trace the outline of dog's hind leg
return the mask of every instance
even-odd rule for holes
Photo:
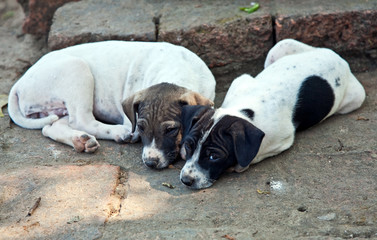
[[[286,39],[281,41],[280,41],[272,48],[269,51],[264,64],[264,68],[266,68],[281,58],[285,56],[299,53],[313,50],[315,48],[313,47],[308,45],[292,39]]]
[[[81,130],[90,134],[94,136],[98,139],[114,140],[114,141],[123,143],[124,142],[130,142],[132,138],[131,125],[122,125],[118,124],[116,125],[106,124],[96,120],[93,114],[93,106],[91,99],[93,99],[93,94],[88,94],[82,97],[80,105],[75,104],[75,101],[66,103],[67,108],[69,113],[69,126],[74,129]],[[83,102],[87,102],[87,104],[82,104]]]
[[[95,137],[85,132],[73,129],[69,125],[67,116],[56,121],[51,125],[46,125],[42,130],[43,135],[50,138],[54,140],[68,145],[73,147],[78,152],[82,152],[84,151],[89,153],[93,152],[100,146]]]
[[[132,134],[131,133],[131,126],[105,124],[95,119],[93,112],[93,105],[95,86],[95,81],[90,68],[87,63],[78,58],[71,57],[66,61],[61,64],[67,64],[66,69],[70,69],[70,71],[66,73],[64,77],[61,77],[61,88],[65,90],[58,93],[61,98],[65,100],[65,105],[68,111],[69,119],[68,125],[73,129],[83,131],[100,139],[114,140],[118,142],[127,142],[131,141]]]

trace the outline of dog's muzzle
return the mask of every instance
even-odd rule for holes
[[[200,189],[207,188],[211,186],[212,186],[215,181],[204,176],[204,174],[199,173],[196,171],[191,171],[185,172],[185,170],[181,171],[180,179],[181,181],[184,185],[193,189]]]
[[[147,167],[152,168],[154,169],[158,167],[160,161],[159,158],[148,158],[144,160],[144,163]]]
[[[166,154],[166,155],[161,153],[156,157],[143,157],[143,161],[146,166],[153,169],[160,169],[168,167],[168,165],[174,162],[177,156],[177,151],[173,151]]]
[[[195,181],[195,179],[193,177],[189,176],[184,176],[181,178],[181,182],[185,185],[190,187],[191,186],[192,186]]]
[[[215,181],[216,180],[209,179],[205,179],[204,181],[200,179],[196,179],[191,176],[182,176],[181,178],[181,182],[188,187],[194,189],[202,189],[207,188],[211,186],[212,186]]]

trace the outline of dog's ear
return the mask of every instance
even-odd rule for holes
[[[180,99],[179,97],[179,102],[183,105],[197,105],[214,106],[214,103],[209,99],[205,97],[198,93],[192,91],[188,91],[181,95]]]
[[[210,110],[214,111],[212,107],[200,105],[186,105],[182,107],[181,119],[182,129],[182,130],[181,149],[180,151],[182,159],[186,160],[186,155],[188,154],[192,154],[196,146],[196,141],[195,134],[190,133],[193,129],[193,133],[198,131],[194,131],[200,126],[195,126],[195,125],[204,114],[209,110]],[[190,140],[191,138],[190,143],[186,142],[189,138]]]
[[[183,130],[183,136],[187,135],[191,129],[200,118],[206,111],[206,110],[210,109],[210,107],[201,105],[187,105],[182,107],[182,111],[181,115]]]
[[[229,130],[230,135],[232,136],[235,155],[238,163],[242,167],[247,167],[255,157],[258,152],[263,139],[265,135],[265,133],[259,129],[249,122],[243,119],[237,119],[231,126]]]
[[[140,91],[129,97],[122,102],[123,111],[131,122],[132,126],[132,132],[135,132],[136,126],[136,121],[137,117],[136,115],[138,111],[139,105],[143,98],[144,92],[142,91]]]

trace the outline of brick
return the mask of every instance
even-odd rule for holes
[[[377,20],[377,10],[365,10],[359,11],[325,13],[317,13],[312,15],[296,16],[278,16],[276,19],[276,41],[287,38],[292,38],[314,46],[325,47],[341,52],[346,51],[351,51],[355,50],[360,51],[367,49],[375,48],[377,45]]]

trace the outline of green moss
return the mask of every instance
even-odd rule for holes
[[[216,23],[220,24],[224,24],[229,22],[233,22],[242,18],[240,15],[236,15],[231,17],[225,18],[223,18],[216,21]]]

